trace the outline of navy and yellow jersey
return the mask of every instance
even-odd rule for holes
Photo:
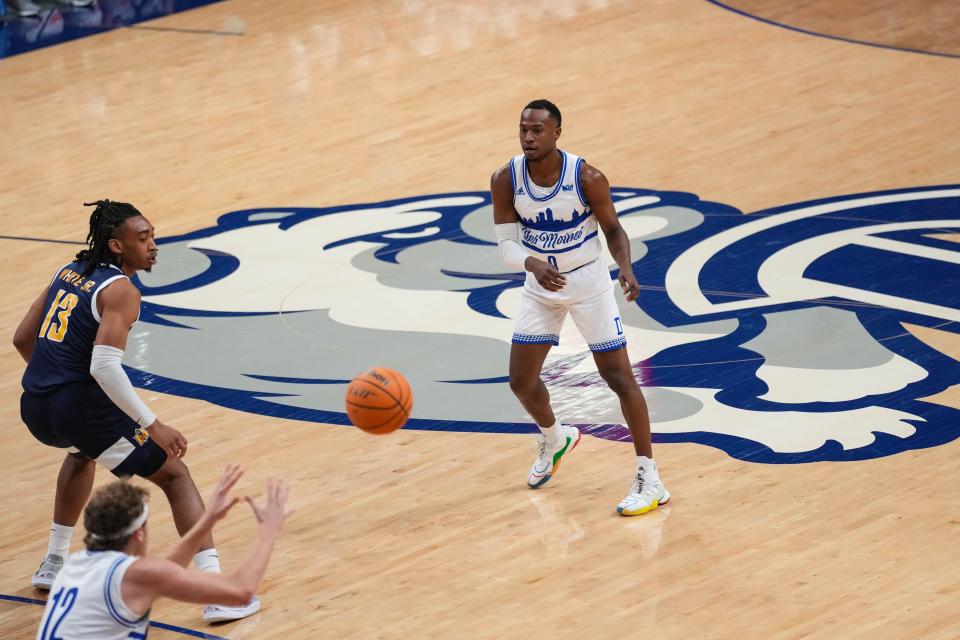
[[[86,265],[73,262],[60,269],[49,287],[39,330],[33,351],[22,380],[24,391],[35,394],[46,394],[65,384],[93,381],[90,371],[92,352],[101,317],[96,305],[97,296],[103,287],[118,279],[127,277],[114,265],[100,264],[87,276],[81,274]]]

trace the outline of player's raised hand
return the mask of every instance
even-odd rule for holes
[[[565,285],[566,281],[565,276],[558,271],[554,266],[547,262],[532,257],[528,257],[525,263],[526,268],[532,273],[539,284],[545,289],[549,291],[560,291]]]
[[[293,510],[287,510],[286,505],[289,489],[288,485],[281,479],[269,478],[267,482],[265,498],[259,504],[251,497],[247,495],[246,500],[253,511],[262,531],[275,536],[279,533],[286,518],[292,514]]]
[[[180,432],[173,428],[160,422],[158,418],[147,429],[150,436],[170,457],[181,458],[186,454],[188,441]]]
[[[621,269],[618,278],[620,284],[623,290],[626,301],[631,302],[637,299],[639,292],[639,285],[633,272],[632,269],[628,270]]]
[[[213,521],[219,520],[225,517],[233,506],[239,501],[239,497],[228,495],[244,472],[238,464],[229,464],[223,473],[217,485],[208,499],[206,506],[205,516]]]

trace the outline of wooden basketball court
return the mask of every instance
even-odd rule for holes
[[[960,8],[947,0],[830,3],[820,0],[789,9],[769,0],[397,2],[228,1],[0,60],[0,158],[0,321],[10,337],[26,308],[87,233],[85,201],[106,197],[134,203],[155,224],[159,238],[212,228],[220,215],[239,210],[336,206],[487,189],[492,171],[518,152],[516,121],[525,102],[547,96],[564,111],[562,147],[585,157],[618,187],[687,193],[749,213],[841,196],[960,184],[960,31]],[[461,419],[477,429],[408,429],[383,437],[235,403],[233,407],[148,388],[139,390],[157,414],[191,440],[186,462],[204,495],[229,461],[247,469],[241,491],[255,493],[269,475],[288,479],[295,507],[261,590],[264,611],[249,620],[217,627],[202,624],[199,608],[163,601],[153,609],[150,637],[287,638],[789,638],[954,639],[959,637],[960,443],[951,435],[872,454],[814,461],[730,455],[726,441],[658,435],[654,453],[674,500],[645,517],[621,518],[614,511],[631,478],[634,450],[619,439],[587,436],[556,478],[538,492],[524,486],[534,438],[491,429],[465,391]],[[0,638],[34,638],[42,610],[29,581],[45,548],[60,452],[34,442],[18,416],[22,362],[11,346],[0,355],[0,430],[5,454],[0,472]],[[933,397],[909,399],[940,412],[910,429],[950,429],[959,411],[956,282],[920,270],[906,286],[952,312],[926,322],[905,314],[901,333],[883,344],[909,340],[940,363],[926,379],[942,383]],[[225,569],[242,556],[255,528],[250,514],[240,505],[215,532]],[[159,553],[176,539],[169,506],[154,487],[150,548]],[[451,420],[418,412],[418,379],[433,376],[434,354],[405,355],[415,397],[414,418]],[[957,265],[958,227],[938,226],[936,260]],[[248,362],[264,357],[258,335],[249,335],[232,350]],[[338,271],[291,272],[284,291],[320,275],[336,281]],[[783,404],[768,413],[771,430],[792,420]],[[147,346],[159,328],[143,321],[133,330]],[[309,340],[336,353],[339,344],[319,333]],[[402,321],[385,308],[379,323],[386,329]],[[827,411],[812,395],[797,410]],[[496,404],[517,404],[506,389]],[[356,372],[381,362],[356,362]],[[384,334],[385,354],[397,346]],[[857,312],[865,302],[838,305]],[[98,485],[112,478],[100,468]]]

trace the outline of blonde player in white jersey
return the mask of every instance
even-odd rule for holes
[[[629,240],[618,219],[605,175],[579,158],[556,147],[561,131],[561,112],[548,100],[534,100],[521,113],[519,136],[523,153],[495,172],[491,179],[494,219],[501,260],[511,269],[527,272],[512,341],[509,369],[511,389],[540,428],[538,455],[528,473],[528,487],[537,489],[555,476],[561,459],[577,445],[581,435],[575,427],[559,424],[550,405],[549,393],[539,374],[551,346],[559,344],[559,331],[568,311],[591,349],[600,375],[617,395],[633,438],[638,466],[627,494],[616,508],[624,516],[639,515],[666,503],[671,498],[660,478],[653,458],[647,406],[632,371],[610,273],[601,257],[600,230],[619,269],[618,278],[627,302],[634,302],[640,290],[631,263]]]
[[[238,607],[250,601],[264,574],[274,545],[286,516],[287,486],[279,481],[268,481],[265,501],[261,505],[247,498],[259,525],[255,543],[237,569],[228,574],[194,571],[185,569],[216,523],[224,517],[238,500],[227,495],[243,473],[236,465],[231,465],[224,473],[199,520],[165,557],[145,557],[148,537],[147,520],[149,510],[146,490],[122,481],[116,481],[97,490],[84,510],[84,523],[88,533],[85,539],[86,550],[72,555],[55,578],[38,631],[37,640],[121,640],[146,638],[152,604],[160,596],[191,603],[217,603]]]

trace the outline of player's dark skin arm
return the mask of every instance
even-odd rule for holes
[[[101,290],[97,300],[98,308],[102,316],[94,344],[110,346],[125,351],[128,332],[138,317],[141,303],[141,294],[129,279],[121,279],[109,284]],[[172,457],[183,457],[186,453],[188,441],[179,431],[157,420],[146,428],[154,441]]]
[[[633,271],[629,239],[620,223],[611,198],[609,182],[603,173],[588,164],[584,163],[580,178],[584,196],[589,204],[594,215],[604,233],[609,251],[619,267],[619,281],[624,293],[625,299],[629,302],[635,301],[639,293],[639,286]]]
[[[13,338],[13,344],[25,362],[29,362],[37,337],[43,316],[47,293],[47,289],[45,288],[31,305],[15,331]]]
[[[519,217],[513,204],[513,188],[508,166],[505,165],[496,171],[491,178],[491,193],[494,210],[494,224],[519,223]],[[559,291],[565,284],[565,277],[548,262],[530,256],[525,259],[525,269],[533,274],[539,284],[549,291]]]

